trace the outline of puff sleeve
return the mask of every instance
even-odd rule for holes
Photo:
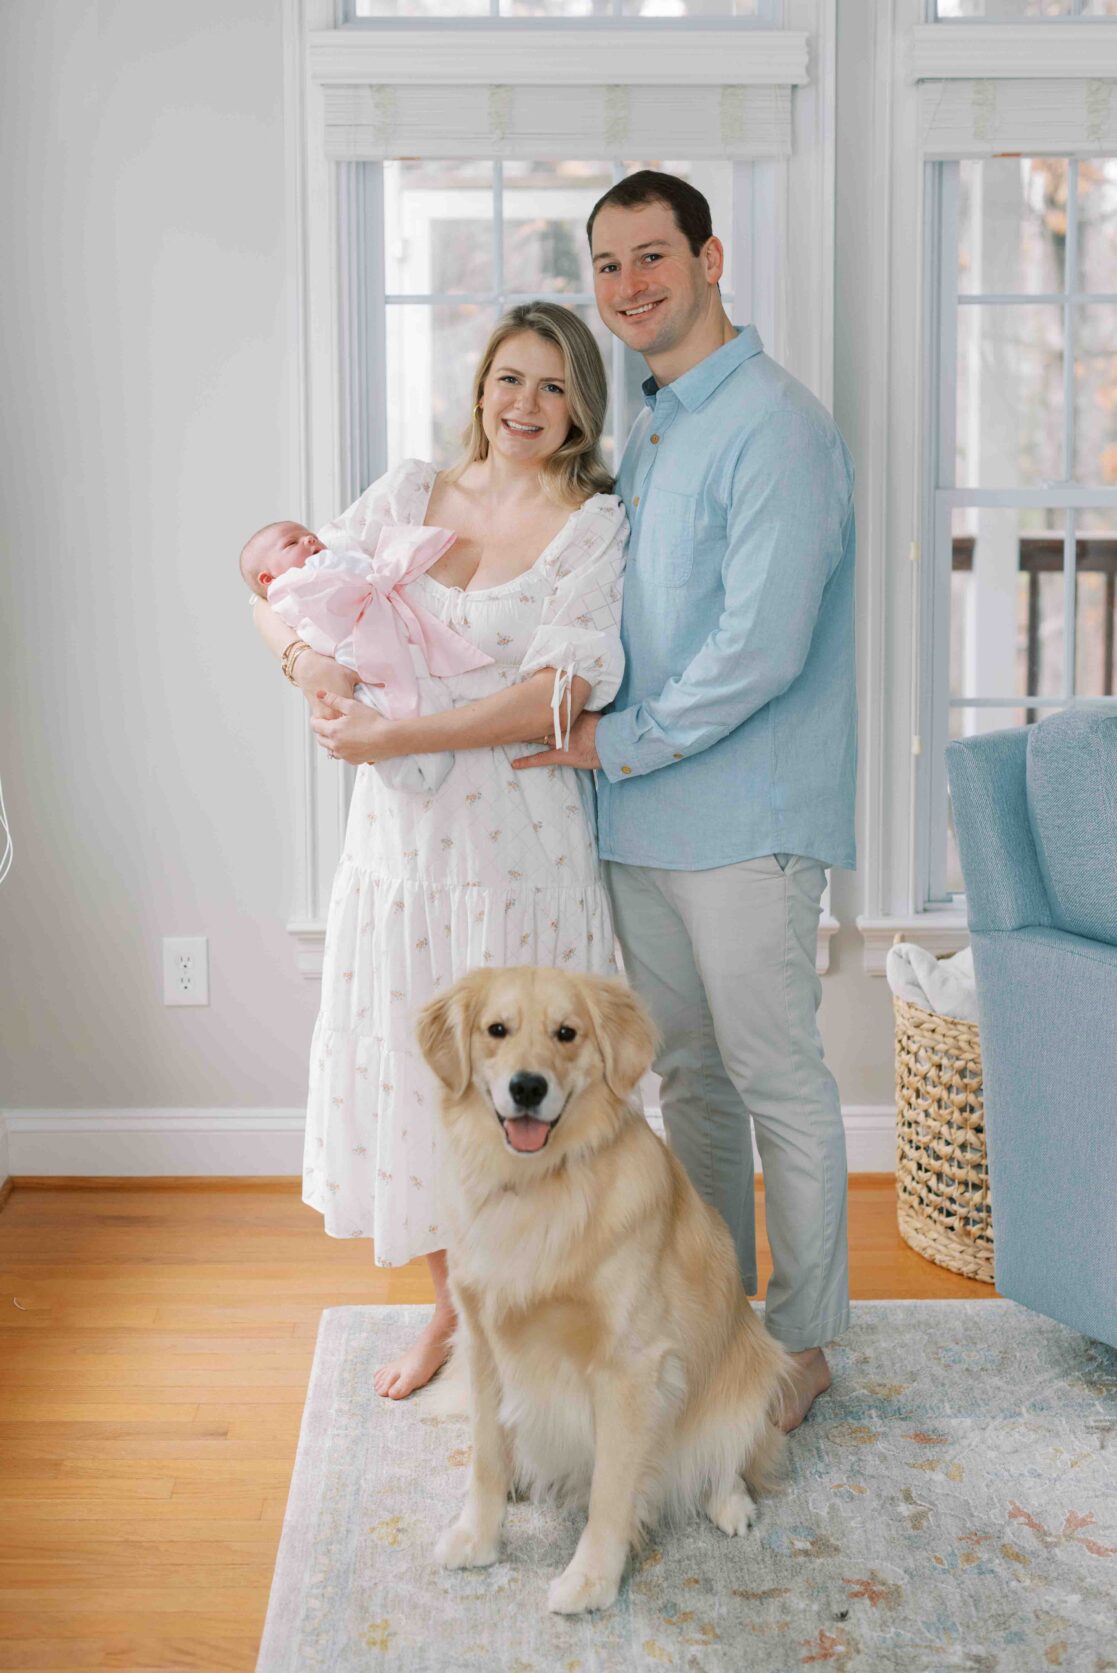
[[[357,547],[366,551],[374,551],[381,528],[388,523],[422,524],[435,476],[435,467],[420,460],[407,459],[393,467],[366,488],[353,504],[318,530],[318,537],[328,546],[338,548]]]
[[[622,502],[614,496],[596,495],[571,517],[567,533],[547,567],[554,591],[544,604],[541,619],[530,640],[520,668],[521,679],[548,667],[555,670],[552,704],[555,740],[570,739],[570,683],[576,674],[592,687],[585,707],[591,711],[604,709],[617,693],[625,667],[620,635],[621,606],[628,525]],[[566,700],[566,725],[562,725],[562,703]]]

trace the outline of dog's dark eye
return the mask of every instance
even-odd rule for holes
[[[561,1025],[556,1032],[556,1036],[559,1041],[563,1043],[569,1043],[576,1038],[576,1030],[566,1025]]]
[[[497,1022],[489,1025],[488,1030],[489,1035],[495,1038],[504,1038],[507,1034],[507,1028],[503,1023]]]

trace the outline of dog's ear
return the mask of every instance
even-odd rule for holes
[[[417,1039],[422,1056],[433,1072],[454,1097],[461,1098],[469,1086],[472,1071],[470,1041],[476,998],[475,985],[468,975],[428,1003],[419,1014],[416,1025]]]
[[[596,1038],[603,1061],[606,1084],[617,1097],[626,1098],[651,1064],[657,1043],[657,1032],[649,1014],[630,987],[621,981],[604,978],[584,978],[584,990]]]

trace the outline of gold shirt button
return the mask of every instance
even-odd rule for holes
[[[621,770],[622,774],[626,775],[631,774],[632,770],[630,766],[626,765],[622,765]]]
[[[677,761],[683,759],[683,755],[677,752],[673,754],[673,759]]]
[[[659,433],[654,433],[650,436],[650,440],[652,444],[658,444],[661,439]]]
[[[634,496],[633,503],[634,508],[639,506],[640,501],[640,497],[638,494]]]

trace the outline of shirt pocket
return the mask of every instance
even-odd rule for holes
[[[652,488],[646,496],[640,532],[638,560],[653,582],[669,588],[681,587],[689,580],[694,566],[697,513],[697,496],[660,488]]]

